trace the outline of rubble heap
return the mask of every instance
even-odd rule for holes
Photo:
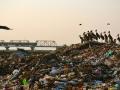
[[[120,45],[114,44],[110,44],[94,42],[86,42],[88,43],[80,44],[74,44],[70,46],[64,46],[61,48],[57,49],[57,50],[47,54],[32,54],[23,58],[16,58],[14,57],[10,58],[10,55],[3,57],[1,55],[0,64],[0,71],[1,73],[3,68],[5,70],[3,71],[6,79],[9,80],[14,80],[18,79],[23,80],[24,78],[30,81],[31,77],[35,76],[35,81],[45,80],[49,81],[48,82],[46,87],[57,87],[58,85],[64,88],[70,85],[76,85],[91,86],[95,85],[94,86],[99,83],[113,85],[120,84]],[[12,74],[14,70],[19,70],[19,74],[16,75]],[[48,79],[49,77],[50,81],[46,79]]]

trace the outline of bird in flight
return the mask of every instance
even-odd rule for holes
[[[0,26],[0,29],[9,30],[14,30],[6,26]]]
[[[107,23],[107,25],[110,25],[110,23]]]

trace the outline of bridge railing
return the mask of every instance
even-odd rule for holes
[[[57,46],[57,43],[55,41],[49,40],[51,41],[43,40],[38,40],[36,42],[38,47],[39,46],[46,46],[53,47]]]
[[[29,47],[57,47],[57,43],[55,41],[49,40],[38,40],[34,42],[30,42],[29,40],[11,40],[8,42],[3,41],[5,40],[0,40],[0,46],[7,47],[9,47],[16,46],[14,47],[18,46]]]

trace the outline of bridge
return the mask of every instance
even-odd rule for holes
[[[7,51],[8,50],[9,50],[10,47],[30,47],[32,51],[33,49],[34,51],[35,47],[52,47],[56,48],[60,46],[57,46],[57,45],[56,41],[48,40],[36,40],[35,42],[31,42],[28,40],[11,40],[7,42],[3,40],[0,40],[0,47],[5,47]]]

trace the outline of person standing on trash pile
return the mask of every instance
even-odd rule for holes
[[[84,39],[80,34],[79,37],[81,41],[82,45],[84,43]]]
[[[100,35],[98,34],[97,29],[95,30],[96,34],[95,34],[97,38],[97,42],[100,38]]]
[[[90,41],[89,40],[89,37],[88,36],[84,31],[83,35],[85,43],[86,42]]]
[[[119,45],[120,43],[120,37],[118,33],[117,38]]]
[[[97,40],[97,38],[93,31],[91,29],[90,33],[91,39],[92,37],[91,41]]]
[[[108,35],[107,37],[106,32],[104,32],[104,35],[105,43],[108,43]]]
[[[105,38],[104,37],[102,33],[101,32],[100,37],[102,42],[103,42]]]
[[[110,31],[108,31],[108,40],[111,45],[113,42],[113,37],[111,35]]]
[[[91,36],[90,31],[87,31],[87,36],[86,34],[87,42],[89,41],[92,41],[92,37]]]

